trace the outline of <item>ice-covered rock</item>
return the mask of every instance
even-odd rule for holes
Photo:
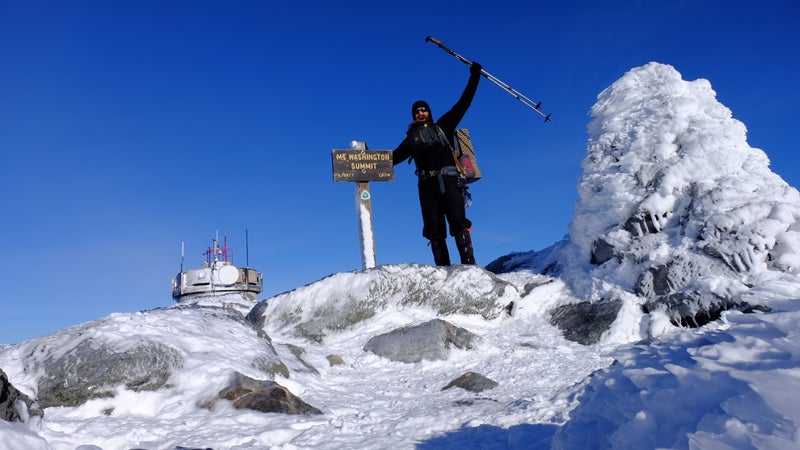
[[[486,320],[493,320],[508,314],[513,304],[520,297],[517,288],[480,267],[463,265],[444,267],[400,264],[382,266],[368,270],[336,274],[314,283],[260,302],[246,317],[260,329],[268,325],[271,329],[292,330],[293,334],[321,343],[327,333],[345,330],[356,324],[372,319],[389,310],[400,310],[417,308],[429,310],[438,316],[457,314],[477,315]]]
[[[288,370],[268,341],[258,336],[256,330],[238,315],[219,308],[177,305],[170,308],[163,308],[136,313],[120,313],[72,327],[55,334],[33,339],[14,346],[13,351],[23,359],[22,373],[14,373],[15,380],[19,380],[21,390],[37,400],[43,408],[51,406],[75,406],[96,398],[113,397],[122,389],[132,391],[150,391],[163,388],[186,372],[198,373],[198,360],[207,366],[209,354],[218,361],[212,366],[201,368],[211,383],[222,382],[234,371],[244,372],[253,376],[270,377],[276,374],[288,376]],[[238,337],[235,341],[208,331],[220,329],[222,323],[224,328]]]
[[[652,63],[631,70],[600,94],[591,111],[590,136],[578,188],[579,194],[567,240],[543,251],[510,255],[494,262],[488,267],[497,273],[527,267],[565,279],[577,297],[586,299],[588,303],[576,305],[572,313],[561,309],[557,322],[566,315],[575,318],[598,309],[589,305],[599,302],[617,302],[625,295],[635,293],[644,313],[655,311],[665,312],[674,324],[697,326],[718,318],[721,311],[767,309],[746,299],[746,293],[769,272],[800,273],[800,194],[769,169],[769,161],[764,151],[748,146],[745,125],[733,118],[730,110],[717,101],[716,94],[707,80],[685,81],[673,66]],[[590,314],[585,321],[569,321],[570,326],[602,325],[596,331],[579,334],[584,338],[599,335],[611,325]]]

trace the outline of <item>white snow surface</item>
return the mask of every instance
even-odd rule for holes
[[[564,268],[557,279],[525,269],[495,276],[478,267],[439,268],[415,265],[395,265],[335,275],[268,300],[260,331],[206,299],[193,307],[182,305],[135,313],[120,313],[17,344],[0,346],[0,365],[16,388],[35,399],[43,360],[69,351],[78,339],[92,339],[122,351],[142,341],[157,341],[175,350],[185,361],[159,390],[135,392],[117,386],[113,397],[93,399],[77,407],[51,407],[24,423],[0,422],[0,449],[155,449],[196,448],[230,449],[363,448],[557,448],[783,449],[800,447],[800,225],[800,195],[769,170],[766,154],[747,145],[745,127],[719,102],[707,80],[684,81],[673,67],[653,63],[632,70],[601,94],[592,110],[589,144],[569,238],[548,252],[516,256],[537,267],[536,258],[557,258]],[[709,280],[709,284],[737,284],[736,298],[770,306],[771,311],[749,314],[733,311],[698,329],[677,328],[658,312],[643,314],[624,265],[603,269],[588,264],[592,244],[601,236],[649,261],[691,250],[701,236],[743,268],[736,280]],[[234,371],[262,380],[266,377],[252,362],[269,346],[257,331],[265,332],[290,374],[273,378],[323,414],[304,416],[238,410],[216,396]],[[362,350],[368,339],[401,327],[420,324],[437,317],[480,336],[479,344],[470,350],[450,349],[448,359],[415,363],[394,362]],[[566,340],[550,322],[550,311],[558,306],[590,299],[601,289],[613,289],[624,302],[616,320],[597,345],[582,345]],[[440,294],[440,301],[493,295],[500,306],[513,304],[510,314],[489,315],[462,311],[446,311],[432,303],[404,301],[416,285]],[[297,333],[296,323],[320,321],[353,306],[371,312],[340,328],[328,326],[318,341]],[[658,231],[647,245],[620,230],[633,204],[646,210]],[[450,381],[471,370],[498,382],[495,388],[475,394],[460,388],[442,389]],[[695,206],[680,205],[688,189],[697,194]],[[687,224],[668,213],[691,209]],[[330,365],[330,355],[339,355],[345,364]],[[403,281],[383,291],[387,278]]]

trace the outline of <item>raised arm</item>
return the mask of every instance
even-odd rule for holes
[[[462,94],[459,99],[451,109],[441,116],[437,123],[445,132],[449,136],[453,134],[456,128],[464,116],[470,106],[476,92],[480,79],[482,67],[479,63],[473,62],[470,68],[470,76],[466,86]]]

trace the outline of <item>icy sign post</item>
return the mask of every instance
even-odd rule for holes
[[[394,181],[394,171],[392,151],[388,150],[368,150],[365,142],[354,141],[349,150],[332,150],[333,178],[335,182],[342,181],[349,181],[356,182],[356,206],[361,240],[362,262],[364,269],[375,267],[376,261],[371,202],[371,196],[369,186],[369,181]]]

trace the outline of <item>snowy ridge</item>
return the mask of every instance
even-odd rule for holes
[[[17,389],[41,402],[45,416],[30,416],[24,424],[0,421],[0,447],[7,449],[101,449],[426,448],[791,448],[800,446],[800,273],[800,194],[770,171],[765,153],[747,146],[745,127],[717,100],[708,80],[684,81],[674,67],[653,63],[632,70],[598,96],[569,237],[545,250],[504,256],[483,269],[472,266],[437,267],[403,264],[337,274],[255,304],[251,309],[237,299],[202,298],[193,304],[111,316],[18,344],[0,346],[0,366]],[[438,320],[478,337],[473,345],[461,348],[439,342],[443,356],[406,364],[364,349],[373,337]],[[295,415],[239,409],[217,395],[237,372],[258,380],[274,380],[323,414]],[[480,392],[446,387],[466,373],[476,373],[497,384]],[[575,335],[592,344],[577,344]],[[695,328],[674,326],[685,321]]]

